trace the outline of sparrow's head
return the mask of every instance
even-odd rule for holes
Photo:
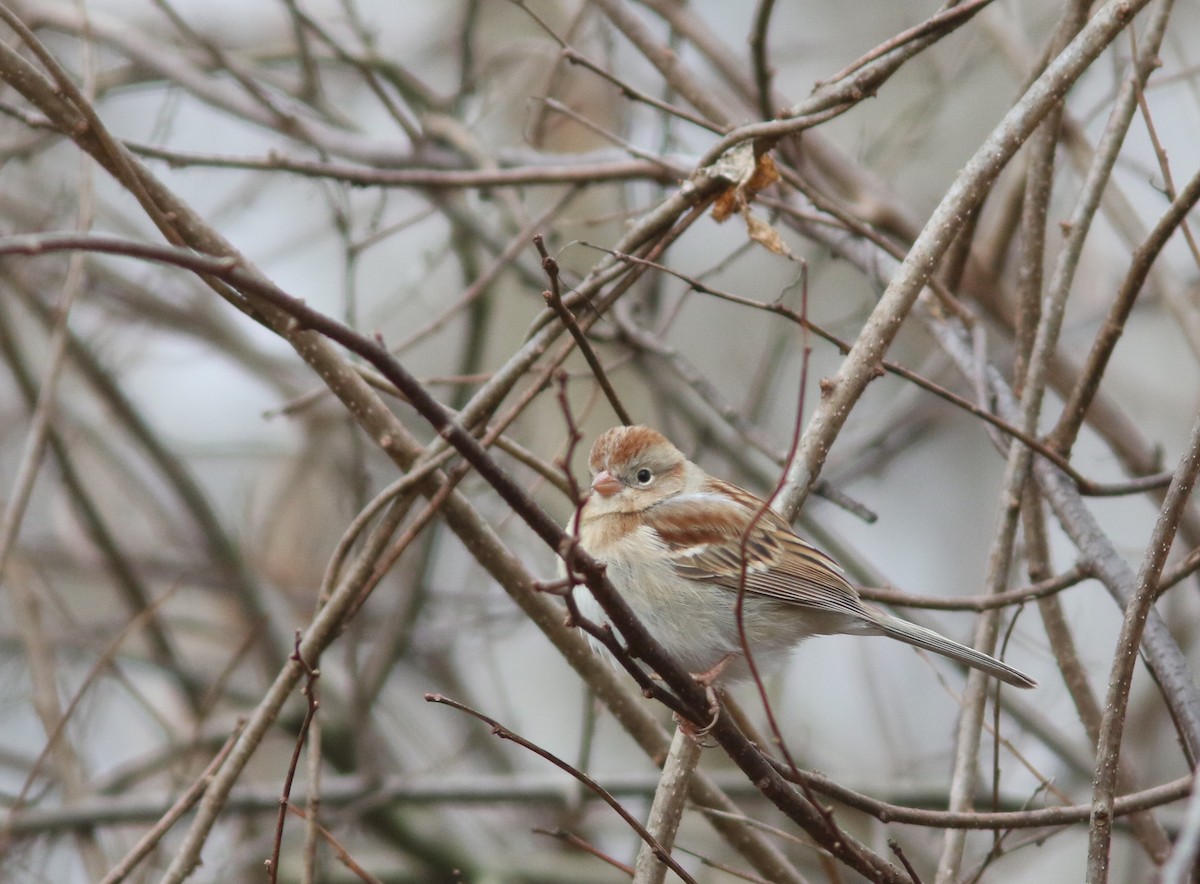
[[[593,476],[594,505],[603,511],[616,512],[639,512],[683,490],[689,464],[681,452],[658,432],[643,426],[614,427],[599,436],[594,443],[588,462]]]

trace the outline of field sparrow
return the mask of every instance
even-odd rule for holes
[[[742,537],[762,501],[745,490],[706,474],[656,431],[640,426],[611,428],[596,439],[589,458],[593,491],[581,511],[579,533],[582,548],[607,565],[607,576],[641,622],[677,663],[691,673],[709,673],[729,682],[748,676],[734,613],[741,576]],[[1025,689],[1037,685],[1033,679],[1005,663],[863,603],[834,561],[798,537],[781,517],[768,508],[753,526],[745,546],[747,559],[743,619],[751,653],[759,668],[772,666],[806,637],[825,634],[883,635],[935,652]],[[579,611],[591,621],[604,622],[604,612],[584,586],[576,594]]]

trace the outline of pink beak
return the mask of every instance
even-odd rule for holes
[[[623,486],[621,482],[607,470],[601,470],[593,479],[591,487],[596,493],[605,498],[611,497],[620,491]]]

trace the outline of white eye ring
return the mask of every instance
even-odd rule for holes
[[[653,477],[652,472],[647,468],[642,468],[637,471],[635,478],[640,485],[645,485],[649,483]]]

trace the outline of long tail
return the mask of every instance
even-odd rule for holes
[[[870,610],[870,622],[881,634],[936,653],[983,671],[1011,685],[1022,688],[1032,688],[1037,686],[1037,681],[1019,670],[999,660],[949,639],[933,631],[877,610]]]

